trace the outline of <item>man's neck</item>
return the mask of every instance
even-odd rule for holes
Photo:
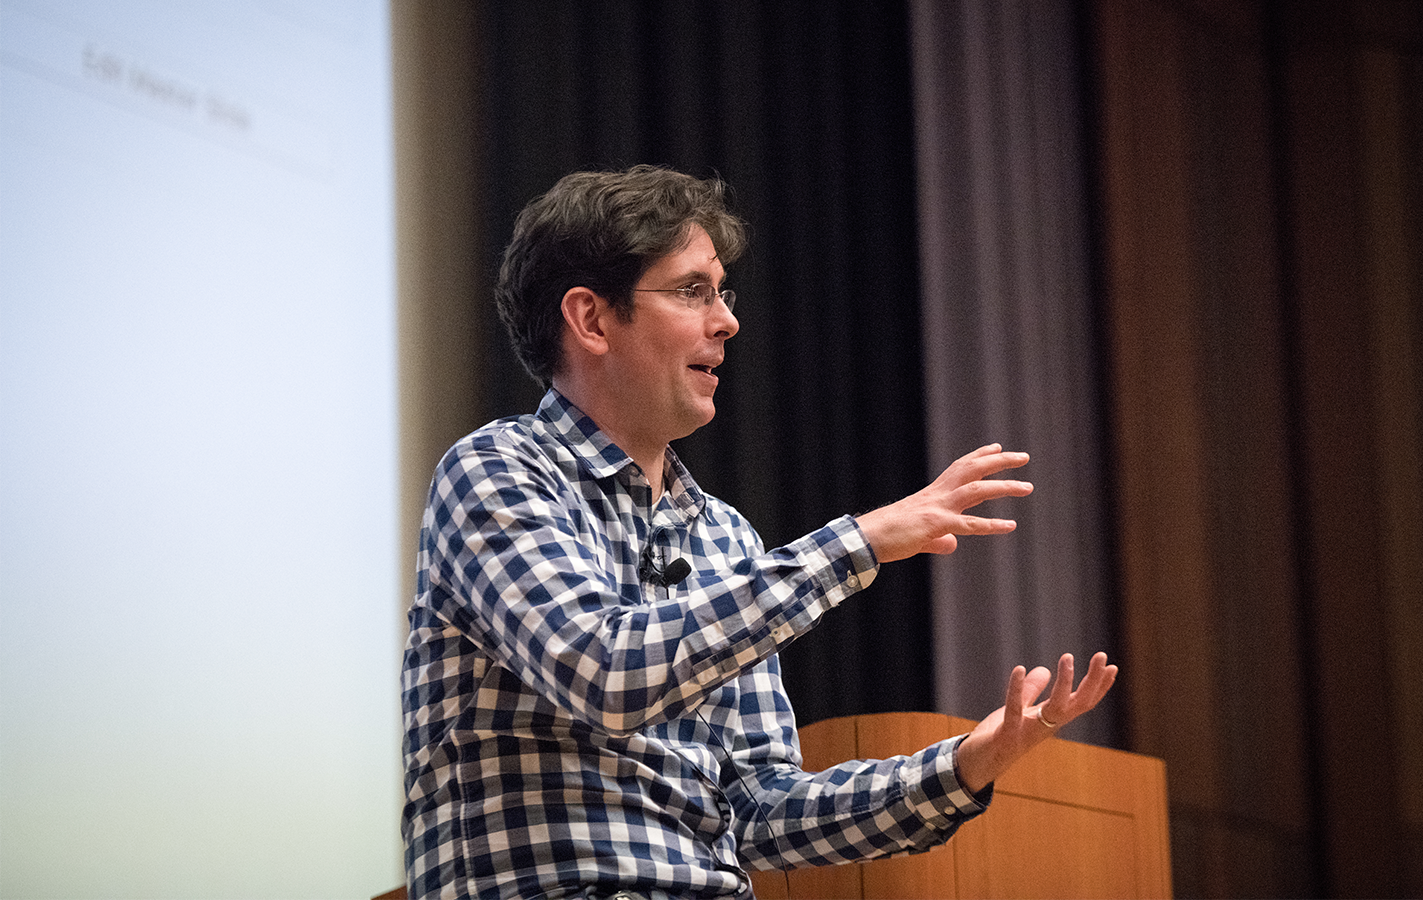
[[[638,441],[633,431],[620,427],[620,422],[614,410],[605,409],[596,392],[580,391],[575,380],[554,378],[553,385],[563,396],[596,424],[603,433],[638,465],[650,484],[653,506],[659,501],[664,490],[666,451],[669,445],[664,441],[648,440]]]
[[[645,457],[635,454],[620,442],[614,434],[605,431],[614,442],[627,453],[639,467],[649,482],[651,493],[651,505],[655,507],[664,491],[666,448],[665,444],[660,452],[654,453]]]

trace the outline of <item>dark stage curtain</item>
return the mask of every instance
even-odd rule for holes
[[[728,274],[738,294],[741,333],[729,343],[715,422],[676,446],[704,488],[736,505],[755,523],[769,547],[786,543],[844,513],[861,512],[922,487],[926,476],[910,53],[906,7],[899,3],[823,2],[744,3],[492,2],[479,4],[477,40],[483,97],[478,115],[480,265],[491,285],[518,209],[569,171],[662,163],[697,175],[719,174],[733,186],[735,210],[751,225],[752,249]],[[789,647],[781,659],[801,723],[836,715],[934,708],[928,565],[920,560],[887,565],[872,588],[831,613],[817,630]],[[484,327],[478,359],[487,417],[530,411],[540,394],[509,353],[503,332]]]

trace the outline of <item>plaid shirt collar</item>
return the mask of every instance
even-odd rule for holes
[[[551,387],[540,401],[536,416],[544,425],[573,455],[591,479],[600,479],[617,476],[629,483],[640,480],[646,484],[639,466],[598,427],[596,423],[556,389]],[[669,445],[666,450],[666,495],[688,523],[694,520],[705,510],[706,497],[673,449]]]

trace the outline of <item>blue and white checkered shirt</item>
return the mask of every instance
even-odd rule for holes
[[[425,513],[403,676],[407,799],[402,821],[410,897],[595,897],[631,887],[654,897],[750,896],[746,869],[830,864],[932,847],[985,807],[956,781],[953,740],[893,760],[850,762],[816,774],[803,772],[792,711],[782,686],[776,650],[810,629],[830,609],[873,579],[878,566],[854,519],[846,516],[787,546],[766,553],[756,532],[729,506],[703,493],[669,449],[667,489],[656,505],[641,469],[562,396],[550,390],[535,415],[493,422],[456,443],[437,468]],[[690,576],[670,589],[639,578],[639,563],[648,547],[657,561],[685,559]]]

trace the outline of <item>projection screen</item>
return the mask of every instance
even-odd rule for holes
[[[397,591],[409,555],[397,528],[394,254],[388,9],[384,0],[0,0],[0,552],[0,895],[34,897],[368,897],[400,882]]]

